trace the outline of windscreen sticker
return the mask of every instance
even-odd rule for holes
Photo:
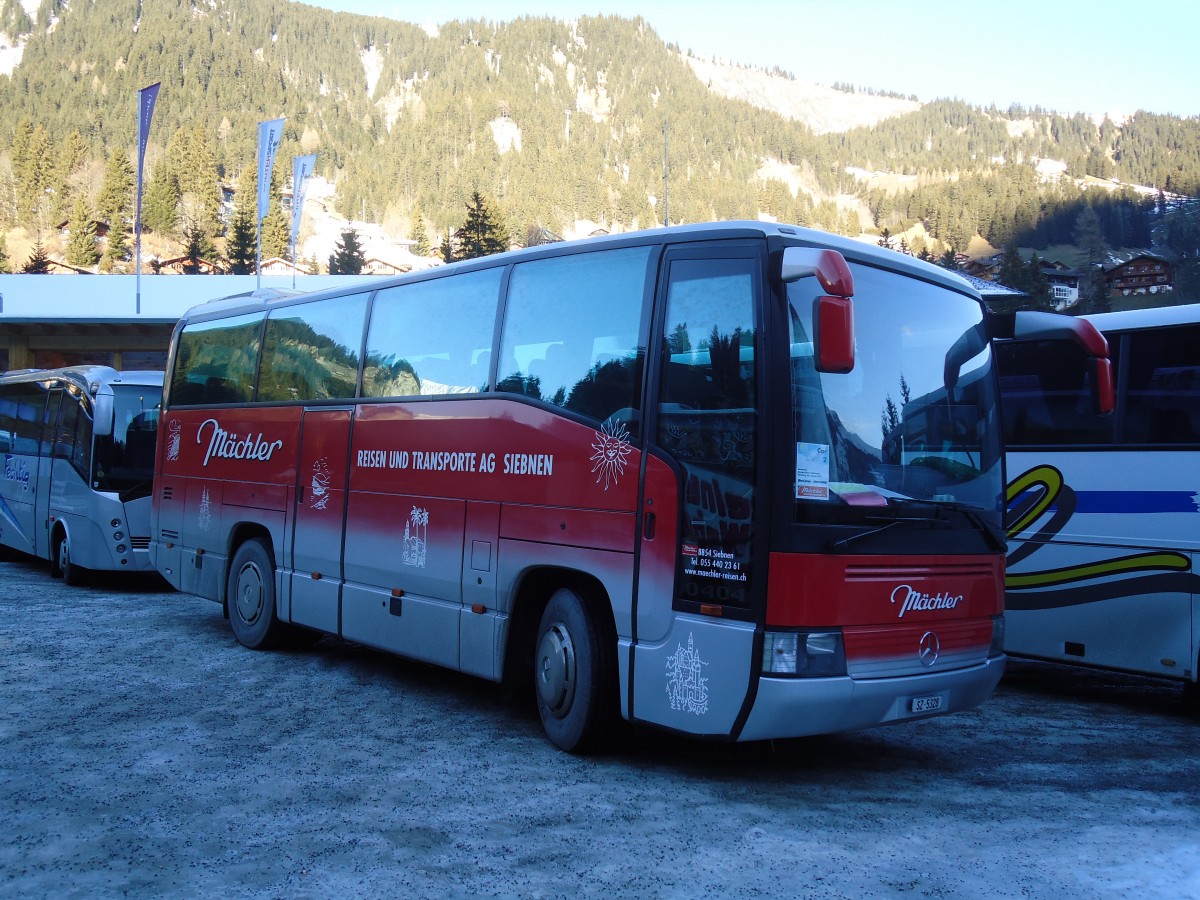
[[[817,499],[824,500],[829,498],[829,444],[796,442],[796,461],[795,494],[796,499]]]

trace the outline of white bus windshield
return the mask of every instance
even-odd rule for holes
[[[154,465],[154,457],[159,417],[160,390],[156,387],[114,384],[114,422],[111,434],[96,437],[93,458],[93,487],[97,490],[126,494],[149,495]]]

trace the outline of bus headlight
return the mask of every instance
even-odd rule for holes
[[[118,528],[121,524],[121,520],[118,518],[113,518],[110,523],[111,527]]]
[[[764,633],[763,674],[805,677],[827,677],[847,674],[842,634],[838,631],[790,632],[775,632],[769,631]]]
[[[997,615],[992,618],[992,638],[988,653],[989,657],[1002,655],[1004,651],[1005,633],[1005,619],[1003,615]]]
[[[125,553],[127,548],[124,544],[119,544],[116,548],[116,552],[121,554]]]
[[[113,538],[115,541],[119,541],[123,540],[124,536],[123,532],[118,531],[113,533]]]

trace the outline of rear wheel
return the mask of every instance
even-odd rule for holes
[[[260,539],[250,539],[239,546],[233,558],[229,572],[226,597],[229,617],[234,634],[240,643],[251,649],[270,649],[279,645],[285,638],[287,627],[276,615],[274,567],[269,551]]]
[[[555,745],[568,752],[581,753],[595,748],[609,732],[616,719],[615,648],[606,640],[595,616],[575,591],[563,588],[556,591],[550,599],[540,621],[534,663],[534,677],[539,713],[547,734]]]

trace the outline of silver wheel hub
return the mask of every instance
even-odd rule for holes
[[[561,718],[570,711],[573,701],[576,683],[576,657],[571,637],[564,623],[556,622],[547,629],[540,642],[535,660],[536,680],[538,695],[544,707],[554,716]]]
[[[257,621],[263,610],[263,583],[261,574],[256,566],[246,566],[239,573],[236,585],[236,594],[234,599],[239,616],[244,623],[251,625]]]

